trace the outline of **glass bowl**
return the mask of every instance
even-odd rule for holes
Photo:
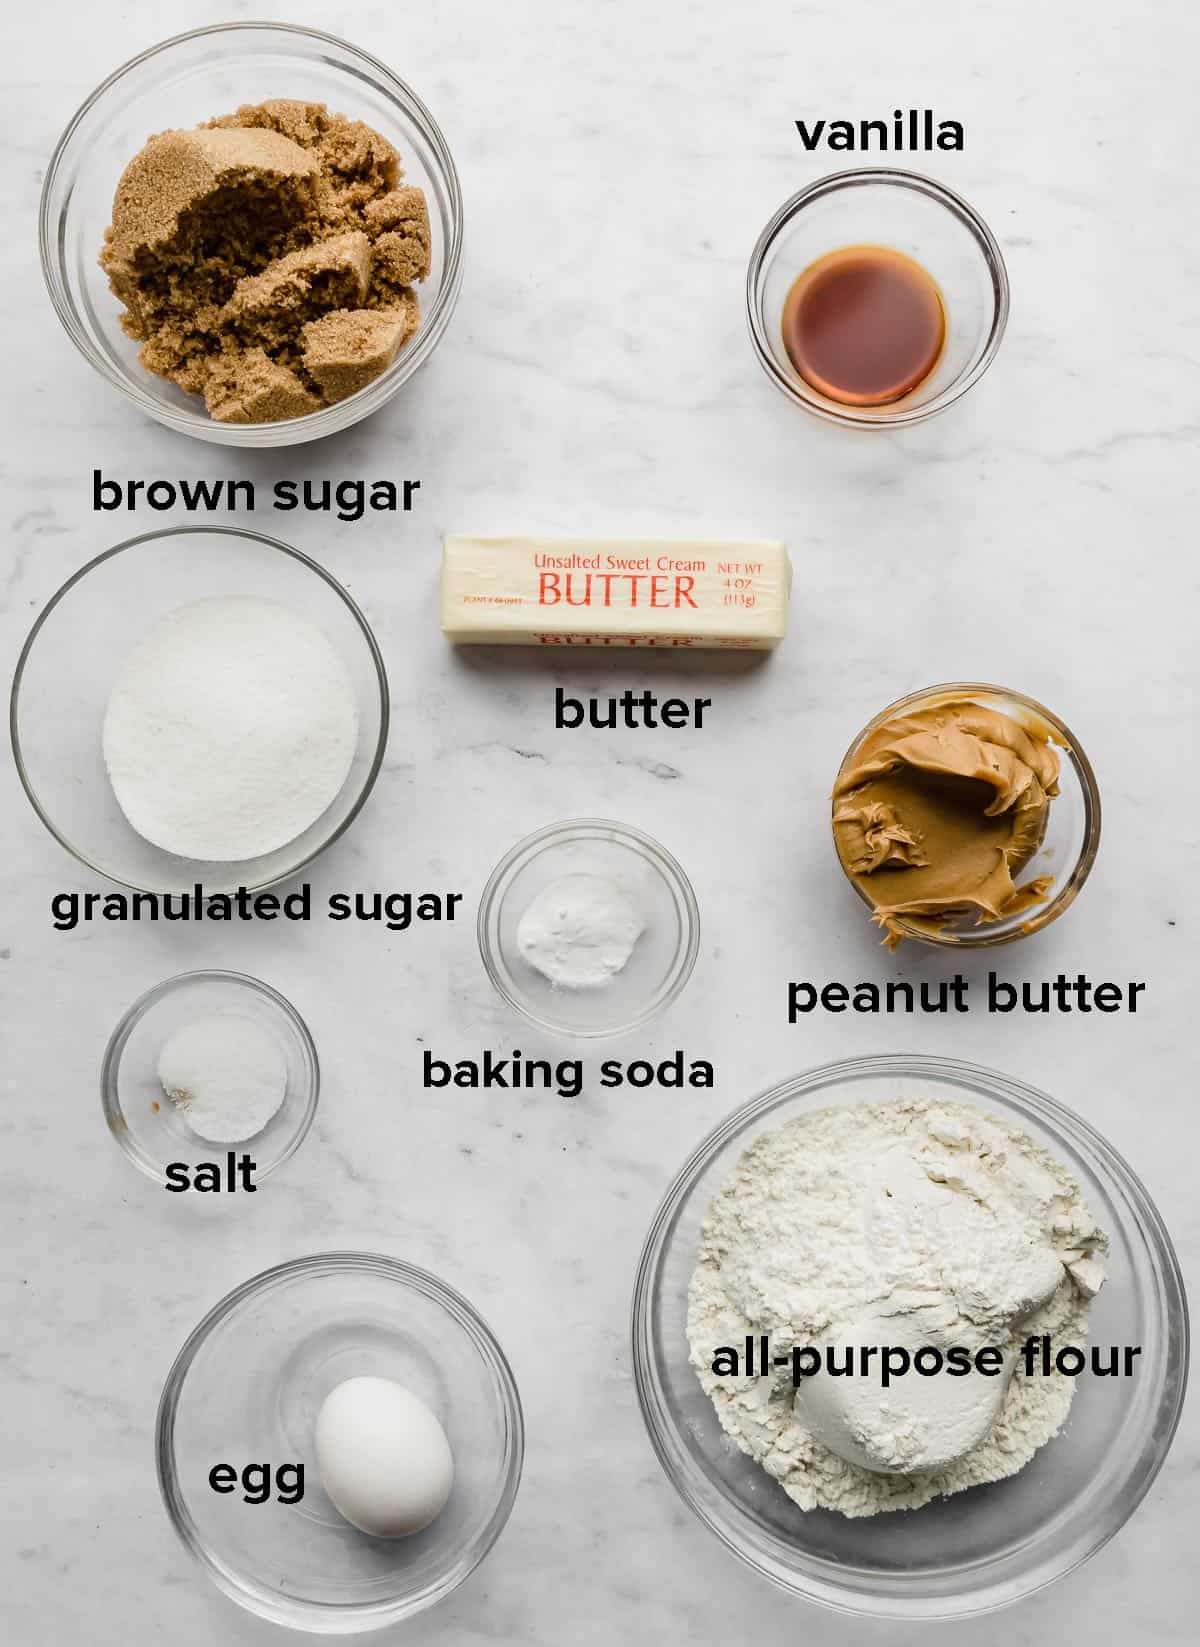
[[[386,1256],[350,1252],[321,1254],[288,1262],[250,1279],[215,1306],[189,1336],[170,1371],[159,1406],[156,1444],[159,1481],[168,1514],[185,1545],[218,1587],[250,1612],[290,1628],[331,1635],[360,1633],[394,1623],[444,1599],[482,1561],[506,1523],[517,1493],[523,1461],[523,1418],[514,1376],[492,1332],[462,1296],[427,1272]],[[371,1539],[342,1519],[323,1491],[314,1457],[315,1420],[326,1395],[346,1378],[375,1375],[400,1382],[433,1410],[446,1432],[454,1457],[455,1479],[446,1508],[425,1531],[400,1539]],[[220,1462],[241,1468],[251,1462],[304,1465],[304,1496],[298,1503],[246,1503],[242,1489],[220,1495],[210,1488],[209,1471]]]
[[[162,1185],[168,1184],[167,1166],[182,1162],[191,1171],[199,1161],[215,1161],[223,1167],[226,1150],[252,1155],[255,1186],[297,1151],[312,1124],[318,1101],[321,1074],[315,1047],[304,1020],[281,994],[257,979],[227,970],[192,971],[166,980],[142,995],[122,1016],[109,1041],[102,1064],[101,1093],[104,1116],[113,1137],[138,1170]],[[179,1108],[165,1095],[157,1074],[158,1057],[170,1035],[190,1021],[213,1014],[246,1019],[269,1035],[285,1058],[287,1077],[283,1104],[263,1129],[252,1138],[232,1145],[205,1139],[191,1129]]]
[[[637,1276],[632,1321],[634,1371],[643,1414],[659,1461],[685,1502],[731,1551],[786,1590],[845,1612],[908,1620],[961,1617],[1007,1604],[1060,1578],[1100,1549],[1131,1515],[1158,1474],[1176,1428],[1186,1386],[1189,1332],[1183,1281],[1169,1237],[1147,1192],[1114,1149],[1084,1121],[1039,1091],[995,1072],[947,1059],[890,1054],[829,1064],[786,1082],[738,1109],[699,1145],[670,1187],[649,1231]],[[1111,1238],[1108,1278],[1091,1308],[1091,1337],[1099,1344],[1142,1345],[1138,1375],[1126,1380],[1080,1376],[1066,1428],[1013,1477],[911,1509],[853,1520],[825,1510],[803,1512],[766,1473],[725,1435],[690,1363],[686,1327],[687,1293],[707,1208],[752,1140],[800,1115],[836,1105],[875,1103],[905,1097],[939,1097],[972,1105],[1020,1128],[1049,1150],[1077,1179],[1090,1209]]]
[[[631,826],[609,820],[576,819],[550,825],[520,840],[493,871],[480,900],[477,928],[481,956],[492,983],[510,1005],[540,1027],[578,1038],[596,1038],[630,1031],[662,1010],[681,993],[694,967],[699,945],[699,912],[691,886],[680,864],[654,840]],[[519,953],[517,927],[532,898],[561,876],[595,874],[616,883],[644,916],[647,923],[626,965],[600,988],[573,988],[554,985]]]
[[[110,75],[74,115],[49,162],[41,197],[39,235],[42,266],[50,298],[71,339],[94,368],[147,415],[185,434],[224,445],[265,448],[306,442],[351,426],[386,403],[435,349],[448,324],[461,285],[462,201],[456,170],[442,133],[419,97],[382,62],[329,34],[285,24],[243,21],[196,29],[152,47]],[[420,287],[421,327],[386,371],[357,393],[329,407],[296,419],[253,425],[222,424],[210,418],[201,401],[143,369],[137,358],[138,346],[120,328],[121,308],[97,262],[111,214],[114,190],[125,167],[152,134],[168,129],[192,127],[236,108],[276,97],[314,101],[373,126],[399,150],[407,181],[425,190],[432,234],[432,270]]]
[[[964,698],[1009,716],[1020,724],[1036,725],[1060,755],[1059,793],[1049,804],[1045,834],[1037,851],[1014,879],[1018,888],[1041,876],[1052,882],[1044,901],[1004,918],[979,924],[969,911],[950,919],[938,929],[926,929],[898,916],[895,923],[907,938],[939,947],[980,948],[1009,943],[1045,928],[1072,904],[1087,879],[1099,849],[1101,826],[1100,794],[1093,769],[1077,739],[1064,722],[1037,701],[1013,690],[983,683],[959,682],[934,686],[909,694],[883,710],[857,735],[839,766],[839,775],[853,763],[863,742],[884,721],[949,697]],[[837,855],[849,884],[870,910],[876,907],[866,892],[853,880]]]
[[[16,766],[29,799],[51,834],[85,866],[133,890],[190,896],[198,883],[207,894],[265,887],[298,871],[350,827],[373,787],[386,747],[389,718],[387,678],[377,644],[359,608],[335,579],[315,562],[282,542],[240,529],[188,527],[149,534],[120,543],[84,566],[46,603],[18,659],[10,703],[10,727]],[[172,855],[139,836],[124,816],[108,778],[101,747],[102,724],[112,686],[126,656],[152,626],[176,607],[210,596],[254,596],[279,603],[313,620],[335,646],[351,675],[358,712],[358,746],[342,791],[305,832],[271,853],[250,860],[209,864]]]
[[[781,206],[761,233],[750,259],[746,290],[750,331],[757,357],[770,379],[791,401],[826,421],[846,427],[864,429],[897,428],[923,421],[952,405],[983,375],[997,353],[1008,318],[1009,288],[1003,258],[994,236],[973,208],[952,190],[926,177],[896,168],[864,168],[833,174],[806,186]],[[917,261],[937,283],[946,311],[946,340],[934,371],[902,399],[880,406],[851,406],[825,396],[802,377],[790,360],[783,341],[782,320],[786,298],[796,278],[821,256],[844,247],[869,244],[889,247]]]

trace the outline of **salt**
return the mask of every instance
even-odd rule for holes
[[[167,1097],[178,1107],[190,1129],[211,1142],[239,1142],[259,1134],[282,1106],[287,1089],[287,1066],[283,1051],[271,1035],[251,1020],[232,1014],[211,1014],[184,1024],[171,1035],[160,1052],[156,1073]]]

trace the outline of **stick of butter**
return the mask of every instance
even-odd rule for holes
[[[792,571],[784,544],[771,540],[698,541],[448,536],[444,539],[441,596],[441,627],[454,643],[590,646],[689,647],[760,650],[773,648],[784,636]]]

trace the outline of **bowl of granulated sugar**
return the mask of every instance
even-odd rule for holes
[[[17,768],[31,803],[51,834],[87,867],[155,901],[107,898],[103,918],[186,919],[202,899],[264,888],[300,870],[349,827],[369,795],[382,761],[388,730],[388,688],[381,655],[366,620],[342,586],[318,564],[282,543],[250,532],[186,527],[121,543],[85,566],[45,605],[22,651],[12,689],[10,723]]]

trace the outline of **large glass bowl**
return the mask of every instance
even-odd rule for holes
[[[1064,1576],[1101,1548],[1132,1514],[1157,1475],[1175,1432],[1186,1385],[1189,1333],[1183,1282],[1171,1241],[1147,1192],[1115,1150],[1082,1119],[1037,1090],[995,1072],[949,1059],[889,1054],[829,1064],[786,1082],[738,1109],[700,1144],[668,1190],[646,1240],[636,1283],[632,1322],[634,1370],[643,1415],[660,1462],[685,1502],[733,1553],[791,1592],[845,1612],[909,1620],[962,1617],[1014,1601]],[[1135,1377],[1079,1377],[1067,1427],[1014,1476],[909,1510],[852,1520],[830,1511],[802,1511],[764,1471],[725,1435],[688,1359],[687,1295],[706,1209],[754,1138],[801,1115],[832,1106],[883,1102],[904,1097],[942,1098],[992,1113],[1036,1139],[1076,1177],[1089,1207],[1112,1240],[1107,1279],[1092,1307],[1090,1337],[1095,1344],[1143,1346]]]
[[[52,302],[73,343],[100,374],[144,413],[185,434],[226,445],[264,449],[308,441],[351,426],[386,403],[434,350],[447,325],[461,285],[462,203],[457,173],[443,134],[417,94],[384,63],[342,40],[315,30],[285,24],[242,22],[201,28],[155,45],[110,75],[72,117],[49,163],[41,199],[39,235],[43,272]],[[118,178],[149,136],[166,129],[191,127],[250,103],[283,97],[316,102],[374,127],[399,150],[406,182],[423,188],[428,205],[432,238],[432,272],[419,286],[422,325],[385,372],[354,395],[304,417],[255,425],[216,423],[199,400],[140,366],[136,345],[120,328],[121,307],[98,263]]]
[[[386,748],[389,718],[388,686],[382,658],[366,619],[346,591],[317,563],[281,542],[249,531],[209,527],[175,529],[130,539],[87,563],[51,598],[38,617],[19,657],[10,702],[10,730],[17,769],[33,807],[52,835],[83,864],[114,881],[139,891],[190,895],[198,883],[206,894],[265,887],[298,871],[348,828],[373,788]],[[304,833],[272,852],[250,860],[209,864],[176,856],[143,839],[128,822],[116,799],[102,756],[102,724],[115,677],[129,652],[166,613],[195,600],[246,595],[276,602],[312,619],[340,653],[352,682],[358,714],[358,743],[348,776],[335,799]]]
[[[330,1635],[355,1634],[393,1624],[444,1599],[482,1561],[503,1529],[515,1501],[523,1462],[524,1428],[518,1391],[505,1356],[486,1324],[462,1296],[430,1273],[404,1262],[373,1254],[341,1252],[296,1259],[252,1278],[216,1305],[192,1332],[169,1373],[158,1410],[156,1450],[159,1482],[171,1521],[187,1548],[221,1590],[249,1611],[289,1628]],[[454,1483],[445,1509],[424,1531],[399,1539],[371,1539],[342,1518],[321,1487],[314,1451],[314,1424],[325,1397],[342,1381],[359,1376],[387,1377],[405,1386],[434,1412],[448,1437],[454,1460]],[[244,1492],[216,1493],[208,1481],[213,1465],[303,1464],[304,1496],[298,1503],[246,1502]]]

